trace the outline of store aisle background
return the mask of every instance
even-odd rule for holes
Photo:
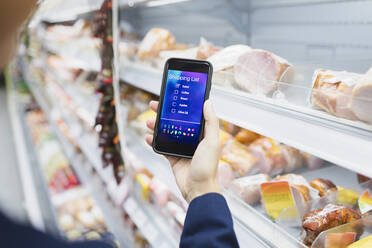
[[[0,76],[0,209],[14,219],[21,221],[27,221],[27,215],[23,203],[24,201],[21,178],[18,169],[16,153],[14,145],[13,134],[10,117],[8,111],[7,98],[4,80],[2,76]]]

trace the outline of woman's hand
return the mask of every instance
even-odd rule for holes
[[[218,179],[218,163],[220,155],[219,123],[211,103],[208,99],[204,104],[203,113],[204,111],[205,126],[204,137],[198,146],[192,159],[179,158],[171,156],[165,156],[170,163],[178,185],[183,196],[187,202],[191,202],[195,197],[212,192],[221,193],[221,190]],[[147,120],[147,125],[153,133],[155,125],[155,119]],[[158,101],[151,101],[149,105],[153,111],[157,112],[158,108]],[[149,133],[146,137],[146,141],[151,147],[153,140],[153,135]]]

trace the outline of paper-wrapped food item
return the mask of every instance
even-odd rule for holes
[[[287,69],[290,65],[288,61],[270,52],[264,50],[258,49],[253,49],[242,54],[237,60],[234,66],[234,76],[236,84],[241,88],[254,94],[261,94],[265,95],[271,93],[277,89],[278,82],[281,78],[283,74]]]
[[[152,28],[145,36],[140,45],[138,51],[138,55],[140,59],[153,58],[158,56],[161,51],[174,49],[176,46],[176,40],[172,33],[169,31],[165,29],[161,28]]]
[[[245,202],[252,205],[257,203],[261,198],[260,189],[260,184],[266,182],[270,180],[270,177],[266,174],[259,174],[255,175],[238,178],[232,181],[230,186],[229,187],[230,190],[237,195]]]
[[[222,151],[221,155],[221,159],[226,162],[230,164],[232,168],[236,175],[240,177],[250,174],[254,174],[258,172],[258,169],[256,165],[257,159],[248,151],[247,147],[234,140],[230,140],[225,146]]]
[[[285,165],[286,165],[286,161],[278,143],[272,139],[266,137],[262,137],[257,139],[249,145],[248,149],[251,154],[256,157],[257,161],[257,166],[260,170],[261,173],[272,174],[276,174],[284,171]]]

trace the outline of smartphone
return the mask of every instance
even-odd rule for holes
[[[195,60],[176,58],[171,58],[166,61],[164,68],[157,118],[155,125],[153,142],[152,146],[154,151],[161,154],[187,158],[191,158],[203,136],[204,124],[203,110],[204,102],[208,99],[211,86],[211,80],[213,72],[212,65],[207,61]]]

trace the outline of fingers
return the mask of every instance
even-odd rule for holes
[[[165,158],[168,160],[172,167],[181,159],[176,157],[170,156],[165,155]]]
[[[151,109],[155,112],[157,112],[159,103],[158,101],[150,101],[150,104],[149,102],[150,109]]]
[[[210,100],[207,100],[204,104],[204,109],[205,129],[205,138],[212,141],[213,142],[219,142],[219,122],[214,110],[214,109]]]
[[[149,146],[152,146],[153,139],[153,135],[151,134],[147,134],[145,138],[146,142]]]
[[[154,131],[155,125],[155,119],[150,119],[146,121],[146,124],[148,128],[152,131]]]

